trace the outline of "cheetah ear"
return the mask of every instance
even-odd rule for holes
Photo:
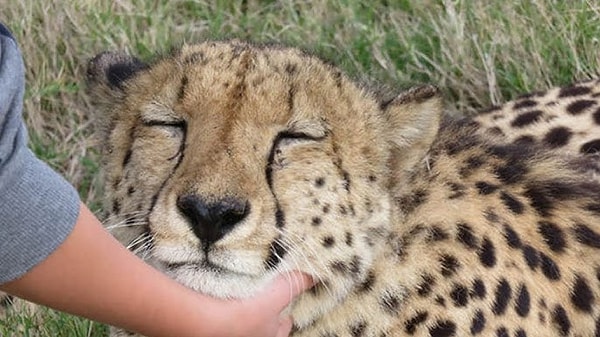
[[[123,52],[104,52],[97,55],[88,62],[86,82],[88,94],[92,97],[92,100],[99,100],[99,102],[94,101],[91,103],[101,103],[105,99],[113,100],[120,97],[123,93],[126,82],[140,72],[149,66],[138,59]]]
[[[126,82],[149,66],[137,59],[123,52],[102,52],[88,62],[86,81],[86,91],[90,99],[94,112],[94,125],[96,135],[101,143],[106,145],[105,141],[114,125],[116,115],[119,105],[125,96]]]
[[[399,95],[382,106],[383,111],[388,123],[387,136],[392,144],[393,152],[391,164],[394,170],[411,171],[427,154],[438,133],[443,111],[442,97],[436,86],[426,85],[413,88]]]
[[[140,71],[148,68],[148,65],[138,59],[123,52],[102,52],[94,57],[88,62],[87,75],[88,82],[103,83],[114,89],[122,89],[125,81],[126,81]]]

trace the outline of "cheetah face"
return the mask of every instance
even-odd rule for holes
[[[383,106],[332,66],[294,49],[258,46],[237,42],[222,42],[189,46],[148,66],[126,55],[105,53],[92,60],[88,72],[89,90],[95,104],[102,113],[100,127],[105,159],[107,222],[120,240],[180,282],[194,289],[219,297],[245,297],[253,294],[279,273],[298,269],[313,276],[325,297],[317,299],[316,293],[303,295],[295,309],[297,321],[308,323],[316,315],[334,306],[367,276],[367,271],[391,225],[389,189],[400,178],[390,176],[390,166],[419,160],[406,149],[435,134],[424,130],[435,129],[439,112],[434,90],[429,87],[400,97]],[[320,302],[317,311],[309,303],[316,300]]]

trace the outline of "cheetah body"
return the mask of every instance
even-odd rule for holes
[[[293,336],[596,336],[600,334],[600,187],[594,176],[585,173],[598,162],[591,156],[550,149],[541,142],[515,142],[506,125],[484,117],[456,121],[443,117],[441,100],[435,88],[426,86],[412,89],[386,100],[354,83],[333,66],[300,51],[276,46],[259,46],[236,41],[193,44],[149,65],[121,53],[101,54],[90,62],[88,74],[90,95],[101,113],[100,133],[103,143],[107,220],[115,235],[125,244],[173,278],[198,291],[225,298],[253,296],[279,273],[297,269],[312,275],[318,283],[289,306],[295,320]],[[494,120],[515,118],[506,113]],[[542,116],[550,116],[546,104]],[[114,330],[114,337],[126,333]]]

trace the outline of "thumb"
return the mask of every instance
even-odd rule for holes
[[[292,299],[304,291],[310,288],[314,285],[314,280],[308,275],[297,271],[293,271],[278,276],[274,280],[263,292],[263,295],[259,298],[265,298],[265,301],[270,302],[270,307],[275,308],[280,311],[290,303]]]

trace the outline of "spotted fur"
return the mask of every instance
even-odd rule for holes
[[[584,169],[598,179],[600,172],[600,134],[598,130],[600,126],[600,79],[594,79],[562,87],[557,87],[524,95],[513,101],[500,106],[495,106],[474,117],[474,121],[480,125],[480,132],[496,137],[500,140],[510,143],[519,144],[536,144],[563,153],[580,156],[587,163],[581,162],[586,165]]]
[[[107,220],[118,239],[178,281],[194,289],[219,297],[244,297],[253,295],[278,273],[295,269],[310,273],[319,283],[294,302],[290,309],[295,319],[294,336],[600,336],[600,184],[585,173],[583,156],[548,149],[561,141],[516,142],[508,135],[510,122],[491,125],[491,120],[451,120],[443,116],[442,100],[434,86],[417,87],[382,102],[376,94],[358,86],[335,67],[296,49],[228,41],[190,45],[149,65],[121,53],[104,53],[92,60],[88,70],[89,90],[97,109],[103,143]],[[532,109],[534,104],[523,99],[512,104],[498,120],[515,121],[524,128],[533,119],[548,120],[553,112],[546,103],[535,102],[543,112],[510,116],[510,109]],[[555,102],[578,102],[574,89],[557,90]],[[580,116],[593,108],[582,103],[564,103],[566,107],[576,105]],[[504,133],[503,137],[484,131],[497,127]],[[581,125],[574,122],[570,127],[575,138]]]

